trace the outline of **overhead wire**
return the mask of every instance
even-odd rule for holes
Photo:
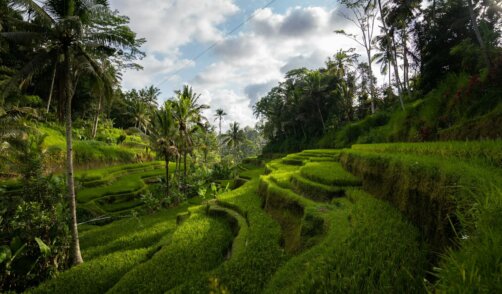
[[[214,42],[203,50],[189,59],[189,63],[190,62],[196,61],[203,56],[212,49],[222,42],[229,36],[234,33],[242,27],[247,23],[257,16],[265,9],[269,7],[278,0],[272,0],[258,10],[256,10],[243,21],[236,26],[231,30],[224,35],[222,39]],[[173,73],[167,78],[164,79],[155,86],[158,87],[175,77],[178,74],[185,69],[188,64],[184,64],[178,70]]]

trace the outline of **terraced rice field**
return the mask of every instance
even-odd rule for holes
[[[77,172],[76,179],[81,187],[77,191],[77,199],[80,208],[86,209],[96,215],[100,215],[112,213],[117,214],[143,204],[139,199],[139,195],[146,192],[149,185],[158,181],[157,178],[165,176],[165,169],[164,162],[149,162],[149,163],[121,165],[108,168]]]
[[[383,146],[368,146],[363,149],[341,150],[309,150],[270,161],[263,167],[247,163],[241,167],[242,186],[210,200],[192,199],[190,203],[149,216],[126,219],[103,226],[80,225],[84,263],[63,273],[32,291],[39,293],[180,293],[424,293],[435,290],[466,289],[470,292],[476,289],[495,290],[500,280],[499,255],[500,243],[496,215],[500,213],[500,192],[480,185],[481,177],[495,185],[500,179],[492,164],[483,166],[482,161],[471,163],[463,156],[454,162],[442,160],[435,154],[403,154],[399,152],[381,152]],[[130,168],[109,181],[99,172],[84,176],[90,189],[97,192],[104,184],[112,187],[123,179],[141,181],[157,171],[153,162],[151,169]],[[451,221],[467,238],[457,239],[457,250],[444,250],[452,242],[444,221]],[[477,188],[482,202],[467,202],[465,190],[451,185],[452,181]],[[94,201],[120,193],[95,196],[88,192],[83,201]],[[141,190],[142,184],[130,184],[133,191]],[[465,207],[471,207],[469,215],[462,214]],[[476,225],[469,228],[467,220]],[[434,272],[433,265],[442,270]],[[92,182],[101,181],[95,188]]]

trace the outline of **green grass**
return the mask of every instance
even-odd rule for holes
[[[455,224],[457,230],[468,230],[467,222],[459,226],[458,219],[473,219],[472,213],[473,196],[483,198],[483,189],[490,183],[496,184],[501,183],[501,178],[490,170],[462,161],[455,161],[433,157],[403,154],[377,153],[354,150],[347,150],[342,152],[341,159],[342,165],[350,171],[362,178],[364,188],[376,196],[389,201],[412,220],[422,231],[431,244],[439,251],[446,246],[451,245],[450,239],[455,237],[451,223]]]
[[[339,162],[313,162],[312,163],[308,163],[300,169],[300,173],[303,177],[315,182],[317,182],[325,185],[340,186],[357,186],[361,185],[361,180],[351,174],[343,169]]]
[[[371,293],[384,291],[395,292],[426,292],[422,282],[425,275],[427,251],[423,247],[418,229],[409,223],[394,207],[355,188],[361,181],[343,169],[339,163],[331,162],[308,162],[315,158],[325,157],[325,151],[309,151],[300,153],[306,164],[301,168],[287,164],[284,160],[269,163],[269,174],[260,178],[259,192],[262,198],[264,209],[282,226],[282,236],[286,252],[297,254],[279,268],[265,288],[265,293]],[[343,194],[347,193],[347,197],[330,200],[334,192]],[[331,151],[332,155],[337,156],[339,151]],[[315,181],[304,178],[304,174]]]
[[[163,177],[165,174],[164,162],[148,162],[150,163],[120,165],[107,168],[78,172],[76,176],[77,180],[81,183],[82,187],[77,193],[77,201],[81,204],[81,208],[86,209],[96,214],[112,213],[124,211],[144,204],[138,197],[139,194],[146,192],[148,185],[143,180],[154,177]]]
[[[87,293],[91,294],[98,293],[104,293],[116,283],[120,280],[123,275],[142,262],[146,261],[148,256],[153,251],[150,249],[137,249],[133,250],[120,251],[91,260],[64,272],[60,273],[57,277],[42,284],[38,287],[27,292],[29,293],[77,293],[82,294]]]
[[[143,216],[138,218],[131,217],[121,220],[116,221],[101,227],[99,226],[79,225],[80,237],[80,243],[84,260],[88,260],[117,251],[151,247],[165,237],[169,236],[176,229],[176,215],[186,210],[191,205],[200,203],[200,198],[195,198],[188,202],[184,203],[178,207],[166,210],[162,210],[155,214]]]
[[[418,230],[407,222],[393,207],[359,190],[348,190],[350,201],[346,199],[338,199],[325,214],[328,228],[326,236],[319,244],[292,258],[276,272],[266,287],[265,293],[376,293],[383,292],[400,293],[417,293],[426,292],[421,282],[425,274],[426,252],[420,243]]]
[[[502,193],[501,186],[492,185],[486,193],[484,199],[478,199],[473,207],[476,209],[476,220],[473,224],[477,230],[459,237],[461,238],[460,247],[458,250],[448,250],[437,269],[436,273],[439,279],[436,286],[439,291],[445,293],[502,293]]]
[[[128,272],[140,264],[148,261],[159,248],[170,243],[173,233],[176,229],[176,218],[177,214],[187,209],[190,205],[199,204],[201,200],[197,198],[183,204],[176,208],[162,210],[155,214],[143,216],[138,218],[131,217],[111,223],[102,227],[84,224],[79,226],[82,254],[85,262],[62,273],[31,291],[35,293],[103,293],[112,287]]]
[[[297,193],[301,194],[306,197],[310,198],[316,201],[328,201],[336,197],[340,197],[344,196],[345,189],[343,187],[337,186],[328,185],[321,183],[305,178],[300,174],[293,174],[291,177],[291,182],[293,185],[294,189]],[[338,180],[343,182],[343,179]]]
[[[220,219],[205,217],[202,206],[197,209],[192,209],[192,215],[179,226],[172,236],[169,243],[160,249],[150,260],[137,266],[123,277],[108,293],[162,293],[182,283],[188,278],[210,270],[221,263],[232,239],[232,235],[228,224]]]
[[[253,179],[237,189],[223,194],[218,197],[218,204],[231,208],[246,216],[249,227],[246,242],[234,243],[234,253],[230,259],[214,270],[199,277],[189,277],[186,282],[171,291],[173,293],[208,293],[211,289],[209,280],[217,280],[219,285],[220,289],[226,289],[232,293],[261,293],[266,283],[286,258],[283,250],[279,245],[281,234],[279,225],[261,208],[261,199],[255,194],[258,187],[258,175],[262,173],[262,169],[256,169]]]
[[[415,143],[393,143],[375,144],[353,145],[351,149],[355,150],[368,151],[383,153],[400,153],[421,155],[464,160],[471,163],[476,163],[498,167],[502,167],[502,140],[497,140],[476,141],[464,142],[459,141],[439,142]]]

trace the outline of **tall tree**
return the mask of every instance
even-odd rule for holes
[[[244,131],[240,128],[240,126],[238,122],[232,122],[234,123],[230,123],[230,126],[228,131],[223,136],[223,144],[224,144],[229,147],[233,151],[235,160],[238,160],[239,154],[238,156],[240,146],[246,139]]]
[[[57,79],[60,83],[60,103],[60,108],[64,103],[64,111],[66,130],[67,182],[71,216],[72,248],[73,264],[78,264],[83,262],[81,255],[78,235],[73,164],[72,121],[72,100],[76,85],[75,76],[76,76],[74,60],[78,59],[93,68],[97,72],[101,72],[94,57],[105,54],[102,52],[116,52],[120,49],[128,52],[134,56],[138,55],[138,44],[142,43],[135,38],[135,34],[124,25],[128,20],[110,11],[106,0],[50,0],[44,1],[40,4],[32,0],[13,0],[12,2],[19,7],[28,11],[34,15],[33,21],[28,17],[27,30],[22,32],[2,33],[2,35],[19,43],[36,43],[36,53],[30,62],[23,67],[13,78],[13,82],[21,80],[43,70],[48,66],[58,63],[59,68]]]
[[[371,4],[366,7],[363,7],[361,2],[342,1],[342,3],[348,7],[353,12],[353,17],[345,15],[343,16],[352,22],[357,26],[361,33],[359,36],[347,33],[343,30],[337,30],[336,33],[343,35],[353,40],[364,48],[366,52],[369,72],[370,76],[373,76],[373,72],[372,67],[373,57],[372,53],[374,45],[374,34],[376,22],[376,13],[375,6]],[[375,109],[376,93],[373,79],[370,79],[371,107],[371,112],[374,113]]]
[[[224,115],[225,116],[228,114],[222,109],[220,108],[216,110],[215,115],[215,120],[219,120],[219,134],[221,137],[221,123]]]
[[[187,156],[191,151],[193,144],[192,135],[195,129],[194,127],[198,125],[202,125],[202,119],[206,120],[202,114],[202,110],[210,108],[206,104],[199,104],[200,94],[195,93],[191,86],[185,85],[182,90],[175,92],[177,96],[173,106],[174,116],[178,126],[179,136],[181,143],[180,147],[183,157],[184,165],[184,179],[186,182],[187,174]]]
[[[178,150],[176,144],[177,129],[176,128],[172,107],[172,101],[166,101],[163,107],[155,113],[151,124],[152,126],[150,134],[150,140],[154,150],[156,150],[163,158],[165,162],[165,181],[166,185],[165,190],[166,199],[169,195],[169,163],[172,158],[178,154]]]

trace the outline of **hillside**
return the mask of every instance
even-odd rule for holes
[[[309,150],[270,161],[265,167],[255,166],[240,175],[248,179],[244,185],[232,191],[219,195],[217,199],[202,201],[195,199],[177,208],[168,209],[151,216],[123,220],[102,226],[81,225],[82,250],[86,263],[71,269],[30,292],[39,293],[94,293],[98,292],[187,293],[226,291],[233,293],[364,292],[382,291],[424,293],[433,289],[472,291],[479,289],[497,293],[501,284],[498,263],[500,243],[499,220],[502,174],[500,170],[500,142],[494,143],[458,143],[363,145],[341,150]],[[481,144],[486,152],[479,156],[478,149]],[[456,250],[446,249],[455,244]]]

